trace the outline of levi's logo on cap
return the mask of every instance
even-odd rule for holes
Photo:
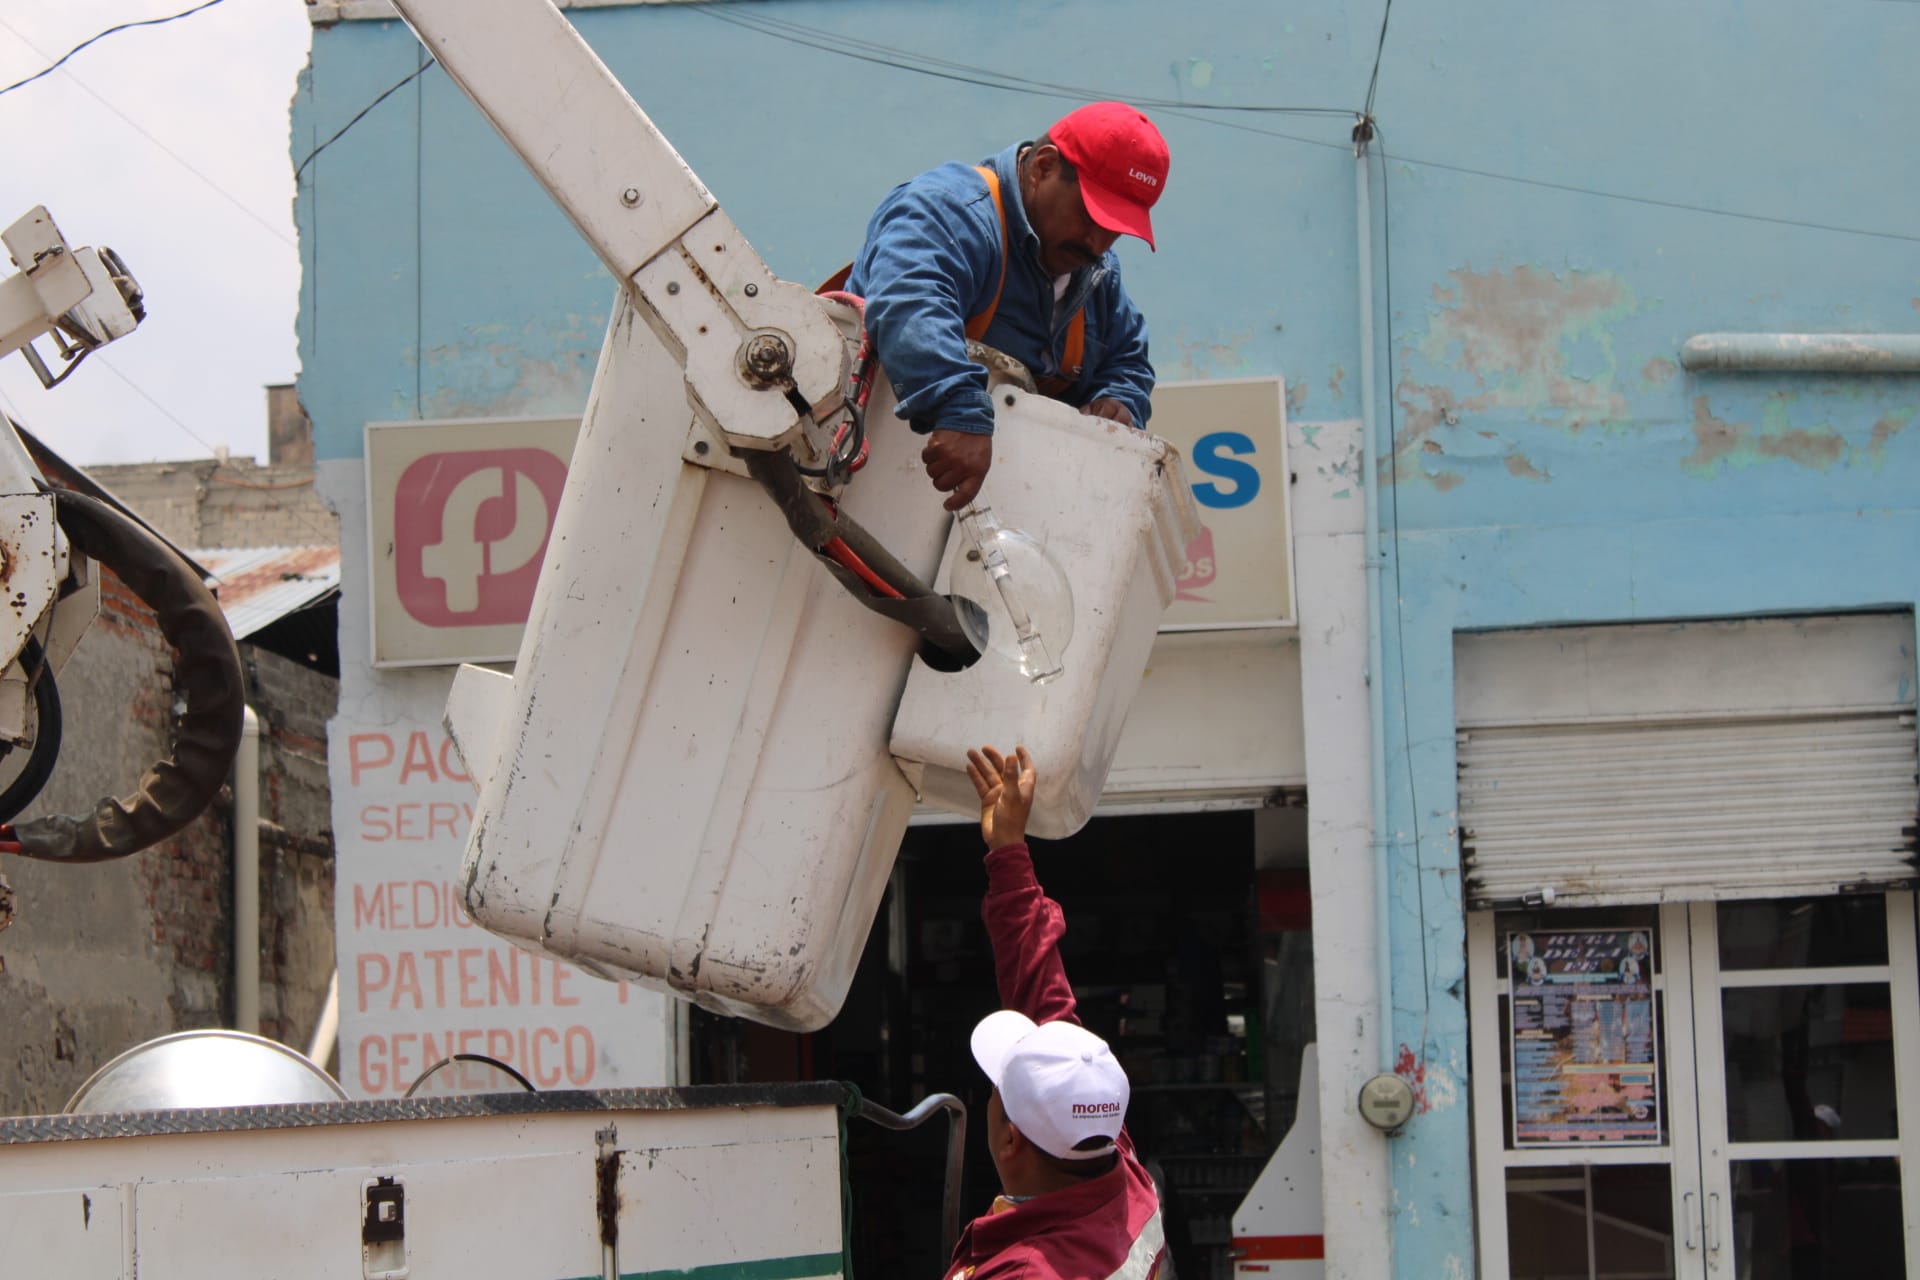
[[[1046,135],[1077,171],[1081,196],[1090,217],[1103,228],[1154,242],[1149,210],[1163,192],[1170,165],[1170,154],[1163,136],[1145,115],[1123,102],[1099,102],[1075,110],[1056,123]]]

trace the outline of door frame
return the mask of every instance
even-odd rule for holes
[[[1903,1234],[1909,1276],[1920,1280],[1920,944],[1916,938],[1916,904],[1913,892],[1886,892],[1888,956],[1886,966],[1722,971],[1719,962],[1717,901],[1659,904],[1658,970],[1654,979],[1667,1142],[1658,1146],[1507,1148],[1501,1056],[1504,1035],[1499,999],[1510,991],[1496,970],[1499,939],[1496,911],[1474,911],[1467,914],[1470,1063],[1478,1274],[1485,1280],[1508,1280],[1507,1170],[1513,1169],[1665,1164],[1670,1168],[1676,1280],[1721,1280],[1736,1275],[1731,1165],[1736,1159],[1898,1157],[1902,1166]],[[1851,981],[1888,983],[1893,1015],[1898,1139],[1797,1143],[1731,1143],[1728,1136],[1720,991],[1743,986],[1827,985]]]
[[[1903,1232],[1908,1277],[1920,1277],[1920,1118],[1920,972],[1916,971],[1915,894],[1892,890],[1883,894],[1886,911],[1888,953],[1886,965],[1738,970],[1722,970],[1719,959],[1717,902],[1691,903],[1687,919],[1696,1010],[1693,1027],[1700,1084],[1713,1083],[1697,1090],[1700,1158],[1709,1238],[1735,1245],[1731,1165],[1737,1160],[1895,1158],[1902,1169]],[[1896,1139],[1736,1142],[1729,1137],[1725,1085],[1724,1030],[1720,992],[1741,988],[1774,988],[1887,982],[1888,986],[1895,1062]],[[1738,1253],[1730,1248],[1724,1255],[1708,1250],[1709,1277],[1737,1276]]]

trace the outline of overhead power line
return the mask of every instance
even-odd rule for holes
[[[700,13],[777,39],[852,59],[998,91],[1072,100],[1094,100],[1111,95],[1171,115],[1194,119],[1197,123],[1330,149],[1349,151],[1349,142],[1299,136],[1219,117],[1227,113],[1325,115],[1364,119],[1365,111],[1328,107],[1196,104],[1028,79],[979,67],[921,55],[759,15],[744,17],[739,9],[705,3],[686,6]],[[1558,182],[1419,157],[1400,152],[1391,157],[1398,162],[1489,179],[1631,203],[1803,229],[1907,242],[1920,242],[1920,235],[1750,212]],[[435,64],[431,59],[377,96],[298,163],[295,180],[320,153],[337,141],[384,100]],[[1369,95],[1377,91],[1379,62],[1386,35],[1390,3],[1383,19]]]
[[[285,233],[259,214],[238,197],[177,152],[81,79],[69,69],[65,74],[71,82],[153,145],[281,242],[291,247],[295,244]],[[0,26],[11,32],[36,53],[44,53],[2,16]]]
[[[1116,97],[1166,115],[1192,119],[1198,123],[1335,150],[1350,151],[1350,142],[1299,136],[1219,117],[1230,114],[1337,116],[1351,119],[1370,118],[1377,91],[1391,15],[1391,0],[1385,4],[1364,106],[1360,109],[1317,106],[1203,104],[1033,79],[907,50],[785,20],[739,5],[708,0],[686,7],[704,15],[779,40],[858,61],[1004,92],[1080,101]],[[1652,206],[1820,231],[1905,241],[1920,241],[1919,235],[1760,214],[1543,180],[1396,153],[1393,158],[1401,162],[1502,181]]]
[[[993,89],[1070,100],[1097,100],[1117,96],[1102,89],[1034,79],[912,51],[785,20],[760,12],[749,13],[735,5],[706,2],[689,6],[697,13],[783,41],[877,65]],[[1338,116],[1350,117],[1355,113],[1347,107],[1202,103],[1148,96],[1129,96],[1126,100],[1137,107],[1202,112]]]
[[[115,33],[139,27],[161,25],[187,17],[224,2],[224,0],[204,0],[204,2],[183,11],[162,17],[126,22],[107,28],[77,45],[48,66],[33,74],[0,89],[0,95],[4,95],[42,78],[57,69],[74,56],[91,45]]]
[[[99,363],[123,383],[207,451],[209,455],[217,456],[218,448],[200,435],[181,418],[170,410],[105,358],[101,356]]]
[[[1626,193],[1526,177],[1417,157],[1394,152],[1390,159],[1406,164],[1576,194],[1749,221],[1843,234],[1910,242],[1920,242],[1920,234],[1896,232],[1749,212]],[[1383,161],[1389,157],[1383,150]]]
[[[394,93],[437,64],[437,60],[429,57],[424,63],[382,92],[352,117],[332,135],[309,152],[297,165],[294,176],[296,184],[310,163],[329,147],[341,138],[362,119]]]
[[[1370,119],[1372,116],[1389,24],[1392,0],[1386,0],[1383,9],[1382,21],[1376,48],[1376,52],[1365,100],[1364,115]]]

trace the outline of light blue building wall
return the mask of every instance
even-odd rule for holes
[[[1164,377],[1205,377],[1295,371],[1297,408],[1319,418],[1353,415],[1354,247],[1347,117],[1226,113],[1198,108],[1270,104],[1352,108],[1364,99],[1378,17],[1321,4],[1275,24],[1266,5],[1245,2],[1184,12],[1149,3],[908,5],[872,0],[583,9],[569,15],[781,276],[820,281],[857,250],[868,214],[889,186],[947,158],[975,159],[1040,131],[1088,93],[1193,102],[1195,109],[1155,111],[1176,158],[1156,226],[1166,252],[1122,249],[1128,284],[1153,321],[1153,352]],[[321,458],[357,455],[361,422],[376,418],[576,409],[583,403],[613,287],[594,258],[457,89],[435,68],[396,92],[308,165],[298,203],[306,279],[300,321],[307,401]],[[315,30],[313,62],[295,107],[293,152],[298,161],[421,62],[420,45],[396,22],[346,22]],[[949,79],[883,64],[908,61],[890,50],[909,50],[1017,78],[1019,91],[981,88],[977,71],[939,68]],[[746,21],[800,26],[785,39],[737,24]],[[845,56],[809,46],[859,40]]]
[[[1874,119],[1920,118],[1920,93],[1893,50],[1920,46],[1920,11],[1890,4],[1811,12],[1770,4],[1711,4],[1680,11],[1648,6],[1477,6],[1473,20],[1426,5],[1396,9],[1376,107],[1389,157],[1375,195],[1389,218],[1380,264],[1390,264],[1392,467],[1383,480],[1388,781],[1396,1042],[1458,1081],[1466,1080],[1465,970],[1454,739],[1453,634],[1541,624],[1719,617],[1912,605],[1920,595],[1920,378],[1683,374],[1676,357],[1687,336],[1711,331],[1920,332],[1920,161],[1873,142]],[[1418,1118],[1394,1148],[1397,1273],[1419,1277],[1423,1260],[1460,1256],[1471,1238],[1466,1106],[1457,1102]],[[1489,178],[1469,168],[1536,180],[1542,187]]]
[[[1437,1091],[1392,1149],[1395,1272],[1424,1280],[1473,1258],[1463,939],[1454,775],[1452,637],[1463,629],[1913,606],[1920,586],[1920,378],[1685,374],[1676,359],[1687,336],[1712,331],[1920,332],[1920,152],[1904,136],[1920,116],[1920,4],[1880,2],[1818,7],[1730,0],[1680,7],[1635,0],[1584,6],[1495,0],[1470,6],[1402,3],[1393,7],[1372,104],[1380,135],[1370,173],[1378,405],[1391,456],[1381,470],[1395,1043],[1459,1088]],[[781,276],[814,282],[852,255],[869,209],[890,184],[945,158],[979,158],[1093,96],[1144,103],[1171,141],[1174,170],[1156,217],[1161,253],[1129,241],[1120,251],[1163,378],[1285,375],[1297,429],[1359,417],[1361,329],[1352,115],[1366,103],[1383,17],[1379,5],[974,0],[962,6],[854,0],[786,0],[776,3],[583,9],[573,19]],[[584,245],[445,76],[431,68],[374,107],[306,166],[300,185],[302,390],[322,460],[356,458],[366,420],[576,412],[583,406],[614,286]],[[421,48],[399,23],[357,20],[319,29],[293,119],[299,161],[421,64]]]

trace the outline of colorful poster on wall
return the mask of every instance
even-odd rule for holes
[[[1512,1069],[1514,1146],[1527,1147],[1577,1144],[1592,1146],[1659,1144],[1661,1137],[1658,1043],[1653,998],[1652,938],[1646,929],[1514,932],[1507,935],[1510,983],[1510,1042]]]

